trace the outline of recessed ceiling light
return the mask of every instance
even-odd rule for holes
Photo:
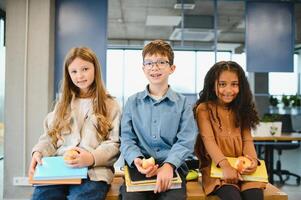
[[[193,10],[195,8],[195,4],[189,4],[185,3],[184,5],[183,3],[183,9],[186,10]],[[174,5],[174,9],[182,9],[182,4],[181,3],[177,3]]]

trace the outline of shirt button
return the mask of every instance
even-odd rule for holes
[[[156,136],[154,135],[151,137],[156,138]]]
[[[155,123],[158,121],[156,120],[152,121]]]

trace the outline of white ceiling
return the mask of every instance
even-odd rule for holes
[[[173,45],[181,48],[212,49],[214,45],[214,29],[209,27],[185,29],[184,34],[187,36],[181,44],[182,35],[181,34],[181,19],[178,27],[175,26],[176,18],[182,19],[182,13],[181,9],[175,9],[174,5],[182,0],[109,0],[108,29],[109,46],[141,47],[145,40],[162,39],[171,41]],[[218,19],[217,22],[218,43],[222,43],[217,46],[223,50],[232,50],[237,47],[243,46],[245,38],[244,30],[245,28],[244,18],[245,12],[245,1],[235,0],[217,0]],[[183,14],[184,18],[188,15],[198,16],[197,19],[184,21],[184,27],[191,22],[195,24],[208,24],[208,17],[214,19],[214,0],[188,0],[195,4],[194,10],[185,10]],[[301,24],[300,20],[301,14],[301,4],[294,0],[295,4],[296,27],[296,44],[301,43]],[[148,24],[153,15],[157,17],[151,21],[151,25]],[[167,23],[168,19],[171,21],[169,26]]]
[[[209,49],[213,49],[214,45],[214,34],[213,29],[209,27],[210,23],[210,17],[213,21],[214,11],[214,0],[182,0],[185,2],[191,2],[195,4],[194,9],[181,11],[181,9],[175,9],[175,4],[181,2],[181,0],[108,0],[108,43],[109,47],[126,47],[141,48],[147,40],[162,39],[170,41],[175,48]],[[217,0],[218,17],[217,24],[218,44],[218,49],[223,50],[232,50],[238,47],[241,51],[243,49],[245,37],[244,31],[245,27],[244,19],[245,7],[245,0]],[[295,3],[296,41],[295,39],[296,46],[301,46],[301,0],[272,0],[275,1],[290,1]],[[197,19],[192,20],[184,20],[184,28],[192,22],[191,27],[195,25],[204,25],[204,27],[184,29],[184,41],[182,42],[181,28],[182,14],[185,19],[187,15],[192,16],[197,16]],[[0,0],[0,8],[5,11],[5,0]],[[175,24],[179,24],[176,28]]]

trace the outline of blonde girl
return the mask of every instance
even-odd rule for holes
[[[65,58],[64,67],[64,73],[61,91],[61,95],[52,112],[47,115],[44,124],[44,133],[39,139],[38,143],[33,147],[32,154],[32,158],[29,169],[29,176],[33,175],[35,168],[37,164],[43,164],[41,159],[45,156],[63,156],[67,150],[76,150],[78,153],[65,162],[72,167],[88,167],[88,178],[83,180],[80,185],[65,185],[39,186],[35,187],[32,199],[67,199],[85,199],[94,200],[105,199],[110,184],[113,178],[113,165],[119,154],[119,131],[120,109],[117,103],[108,93],[105,88],[101,75],[101,67],[94,52],[90,49],[85,47],[77,47],[71,49]]]

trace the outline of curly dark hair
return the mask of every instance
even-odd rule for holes
[[[253,99],[253,96],[247,79],[243,70],[241,66],[235,62],[231,61],[220,61],[213,65],[207,73],[205,77],[203,90],[199,94],[199,98],[196,103],[193,109],[196,118],[196,109],[200,103],[207,103],[209,102],[216,103],[217,97],[215,91],[215,82],[219,79],[220,75],[223,71],[229,71],[233,72],[237,75],[239,84],[239,92],[236,98],[229,104],[229,108],[235,113],[236,122],[236,126],[242,129],[251,128],[255,128],[259,121],[258,113],[257,113]]]

